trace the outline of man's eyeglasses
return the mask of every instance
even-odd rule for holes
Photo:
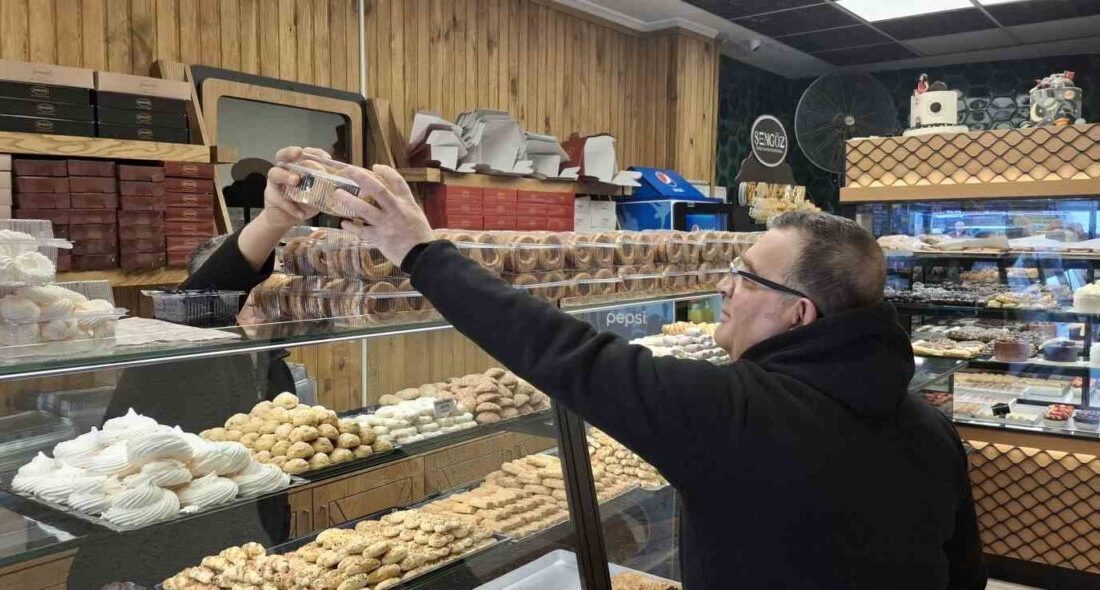
[[[738,257],[734,261],[730,263],[730,273],[733,278],[740,277],[748,281],[765,288],[773,291],[806,299],[813,302],[812,298],[798,290],[767,279],[746,270],[742,258]],[[818,313],[818,317],[824,317],[819,308],[815,303]]]

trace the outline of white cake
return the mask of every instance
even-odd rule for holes
[[[1075,311],[1085,313],[1100,313],[1100,283],[1093,283],[1084,286],[1074,292],[1073,298]]]

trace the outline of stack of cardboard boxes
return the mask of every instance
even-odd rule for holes
[[[120,139],[153,141],[175,143],[188,143],[190,139],[187,106],[191,91],[190,85],[185,82],[106,72],[95,72],[96,96],[95,116],[98,136]]]
[[[94,111],[92,99],[94,83],[92,70],[70,67],[46,65],[0,59],[0,131],[28,132],[91,137],[95,135]]]
[[[573,231],[574,214],[573,207],[574,197],[573,193],[553,192],[518,191],[516,210],[516,229],[524,231],[540,230],[547,231]]]
[[[440,228],[476,230],[572,231],[574,218],[573,193],[557,192],[523,191],[514,189],[480,188],[445,185],[434,186],[425,200],[425,209],[432,227]]]
[[[121,197],[121,206],[120,217],[128,220],[132,219],[148,220],[147,224],[137,226],[149,228],[140,236],[127,235],[124,239],[120,235],[121,268],[128,270],[136,270],[164,267],[166,262],[165,249],[164,221],[166,180],[163,166],[125,164],[118,167],[118,184]]]
[[[10,219],[12,216],[12,179],[11,175],[12,159],[10,154],[0,154],[0,219]]]
[[[172,266],[184,266],[190,254],[199,244],[216,234],[214,211],[215,198],[214,165],[182,162],[165,162],[166,189],[165,231],[167,242],[167,265]]]

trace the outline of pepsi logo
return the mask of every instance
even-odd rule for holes
[[[664,184],[672,187],[676,187],[677,185],[675,181],[670,176],[665,173],[661,171],[656,171],[655,175],[658,180]]]

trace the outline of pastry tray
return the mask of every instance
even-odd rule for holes
[[[557,549],[477,588],[476,590],[539,590],[550,588],[557,590],[581,590],[581,580],[575,553],[562,549]],[[609,562],[608,567],[611,575],[631,572],[674,587],[681,587],[678,583]]]
[[[36,496],[15,491],[11,486],[10,481],[4,481],[0,484],[0,488],[7,492],[48,507],[65,514],[116,532],[125,532],[145,529],[151,527],[169,523],[173,523],[196,516],[239,506],[283,494],[310,482],[303,478],[296,476],[291,476],[291,482],[288,487],[268,493],[240,496],[229,502],[203,508],[193,512],[180,512],[176,517],[138,527],[128,527],[119,525],[103,518],[75,510],[65,505],[48,501]]]

